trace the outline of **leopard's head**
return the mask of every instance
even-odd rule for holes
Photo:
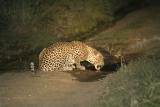
[[[96,70],[99,71],[100,71],[100,70],[104,65],[104,58],[102,54],[100,52],[93,48],[89,47],[88,48],[88,56],[87,61],[94,65]]]

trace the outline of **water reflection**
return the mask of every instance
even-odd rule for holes
[[[82,82],[88,82],[97,81],[102,79],[108,75],[108,74],[116,72],[117,70],[120,66],[120,64],[111,64],[109,65],[105,65],[100,72],[96,72],[96,69],[95,71],[94,66],[89,65],[91,66],[86,66],[86,69],[88,69],[84,71],[76,70],[72,72],[69,72],[70,74],[77,78],[75,79]]]

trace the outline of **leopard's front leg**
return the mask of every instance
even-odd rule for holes
[[[76,68],[81,70],[85,70],[86,69],[84,65],[83,67],[80,63],[80,60],[76,60],[76,64],[75,62],[76,66]]]

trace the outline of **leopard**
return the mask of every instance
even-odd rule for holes
[[[96,71],[100,71],[101,69],[104,65],[104,58],[102,54],[96,49],[80,41],[72,41],[68,42],[57,42],[50,45],[49,47],[45,48],[40,52],[39,57],[39,70],[46,72],[51,71],[72,71],[75,69],[79,69],[83,71],[86,70],[86,67],[82,65],[81,64],[82,61],[86,61],[92,64],[94,67]]]

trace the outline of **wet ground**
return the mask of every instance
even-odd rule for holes
[[[68,73],[69,72],[48,72],[50,73],[37,72],[36,74],[30,71],[21,71],[15,70],[17,71],[13,71],[2,73],[0,75],[0,107],[93,107],[94,104],[102,94],[103,92],[103,78],[107,76],[108,72],[94,72],[90,70],[84,71],[76,71]]]

